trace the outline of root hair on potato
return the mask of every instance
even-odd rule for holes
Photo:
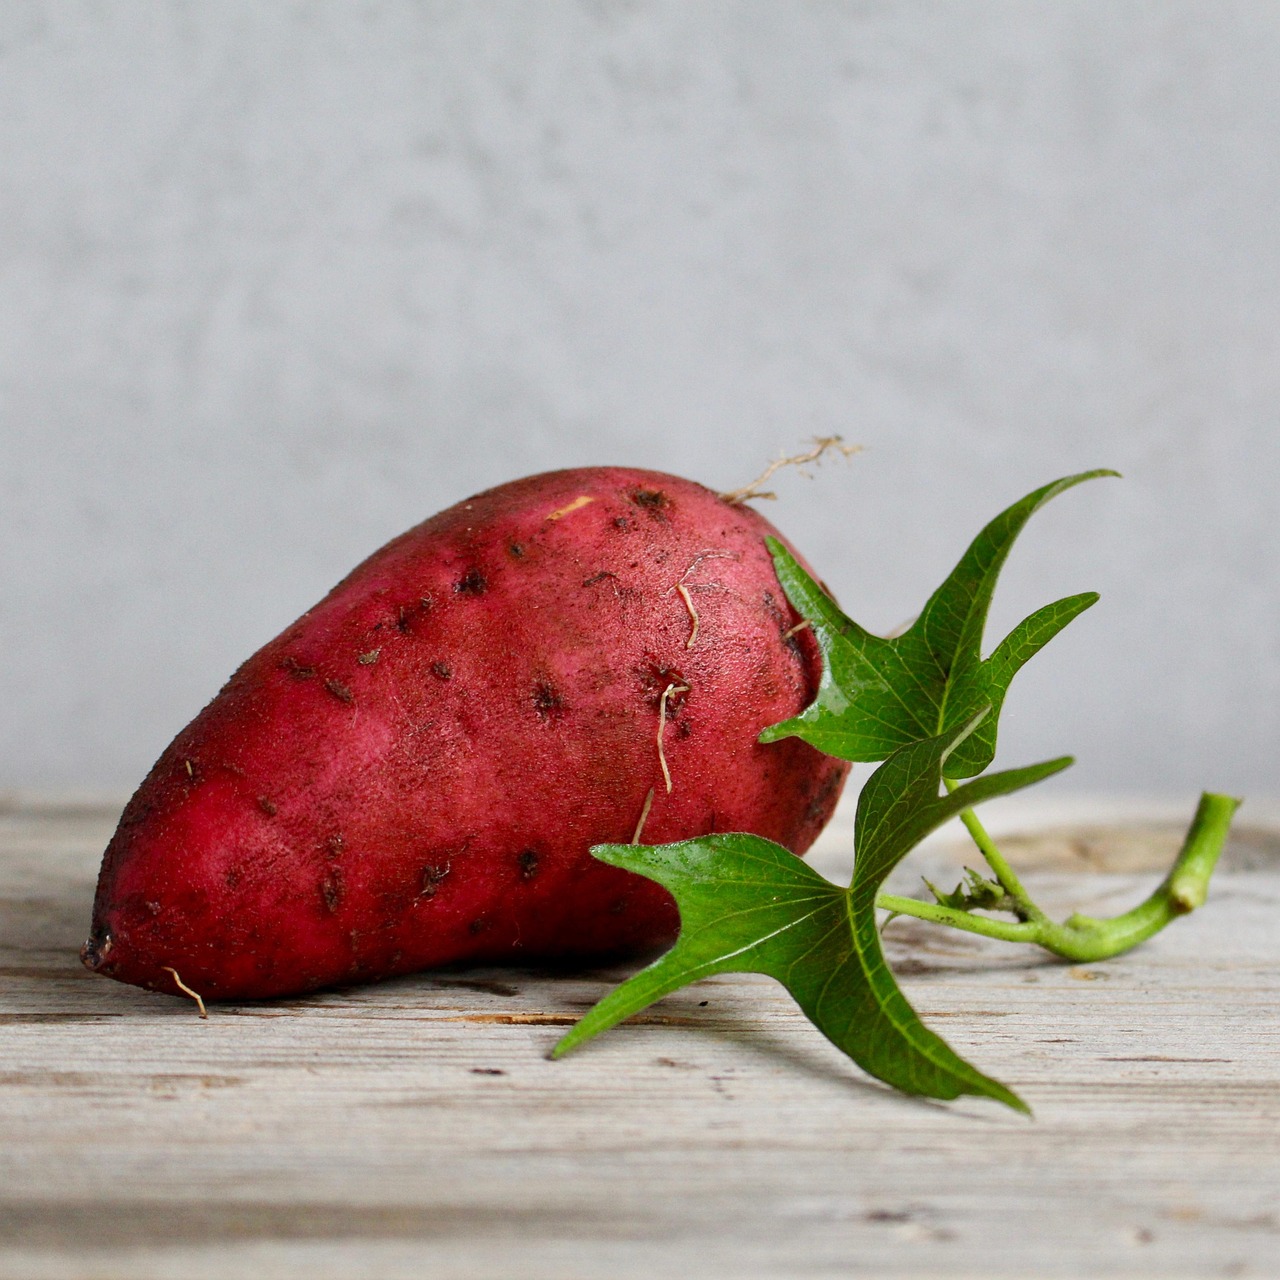
[[[175,984],[181,992],[188,996],[196,1002],[198,1009],[198,1016],[202,1019],[208,1019],[207,1011],[201,995],[185,984],[179,975],[177,970],[170,966],[162,966],[163,971],[170,973],[173,977]]]
[[[569,503],[546,516],[547,522],[555,522],[568,515],[594,502],[596,497],[589,495],[580,495]]]
[[[721,584],[715,583],[687,585],[687,579],[705,559],[728,559],[740,562],[741,556],[737,553],[709,549],[697,554],[691,561],[673,587],[669,589],[668,594],[674,592],[680,595],[689,615],[691,626],[691,631],[685,645],[686,649],[693,649],[699,632],[699,617],[692,599],[692,589],[704,589],[723,588]]]
[[[698,566],[707,559],[727,559],[740,562],[742,556],[736,552],[707,549],[695,555],[679,579],[679,583],[684,583]]]
[[[811,627],[811,623],[809,619],[805,619],[784,632],[782,638],[785,642],[800,632]]]
[[[671,794],[673,783],[664,750],[663,740],[667,717],[668,700],[671,696],[689,692],[689,686],[672,682],[667,685],[660,697],[659,704],[659,720],[657,738],[657,751],[667,793]]]
[[[692,649],[696,643],[699,627],[699,618],[688,587],[682,582],[676,584],[675,589],[682,599],[689,613],[691,624],[691,631],[685,645],[686,649]]]
[[[810,473],[804,469],[807,464],[816,462],[833,449],[848,459],[863,450],[861,445],[845,445],[841,436],[813,437],[813,447],[804,453],[781,457],[770,463],[755,480],[743,488],[718,494],[720,498],[731,505],[739,505],[754,500],[776,500],[777,493],[762,488],[778,470],[788,466],[795,466],[806,478]]]
[[[639,844],[644,827],[652,807],[655,795],[655,789],[651,787],[647,793],[630,843],[634,846]]]

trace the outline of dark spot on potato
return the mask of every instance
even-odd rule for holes
[[[687,683],[678,668],[668,663],[651,660],[648,664],[635,670],[643,695],[655,708],[659,706],[664,692],[669,686],[675,686],[675,690],[667,698],[667,716],[672,716],[679,710],[688,694]]]
[[[354,696],[350,688],[335,679],[325,679],[324,688],[335,697],[344,703],[349,704],[354,703]]]
[[[161,908],[161,903],[154,901],[146,901],[145,906],[149,914],[153,916],[159,915]],[[228,884],[231,878],[228,875]]]
[[[279,662],[280,668],[287,671],[297,679],[311,679],[316,673],[314,668],[300,663],[295,657],[287,656]]]
[[[237,868],[231,868],[227,872],[224,878],[227,887],[233,890],[237,889],[242,882],[243,876],[241,870]]]
[[[468,927],[468,931],[473,935],[478,935],[490,927],[491,922],[483,917],[472,920]]]
[[[614,527],[621,531],[630,530],[631,523],[626,516],[618,516],[613,519],[612,523]]]
[[[486,1067],[476,1067],[469,1070],[473,1074],[488,1076],[505,1076],[506,1072],[502,1069]]]
[[[342,854],[344,847],[344,837],[339,833],[335,833],[327,838],[324,846],[326,857],[331,861],[338,859]]]
[[[436,661],[431,664],[430,670],[435,677],[443,681],[451,679],[453,673],[451,667],[446,663],[442,661]]]
[[[443,865],[427,865],[423,867],[421,872],[419,897],[432,898],[436,895],[438,885],[447,877],[451,869],[451,865],[447,863]]]
[[[396,623],[397,629],[400,633],[405,634],[410,633],[412,626],[412,610],[407,606],[401,605],[397,612],[397,619]]]
[[[457,594],[470,595],[479,595],[484,593],[488,586],[487,580],[482,572],[477,568],[472,568],[462,577],[454,583],[453,589]]]
[[[676,719],[675,722],[677,737],[684,739],[690,737],[692,730],[691,725],[687,719]],[[673,694],[668,700],[668,705],[669,713],[674,720],[674,713],[671,712],[671,703],[677,696]],[[678,705],[676,711],[680,710]]]
[[[613,916],[619,916],[625,913],[628,905],[627,899],[621,898],[612,903],[609,909],[609,914]]]
[[[834,807],[842,783],[843,773],[837,769],[829,771],[807,805],[805,811],[805,823],[824,822]]]
[[[337,871],[333,870],[326,874],[320,882],[320,893],[324,907],[329,913],[336,913],[340,905],[342,894],[341,880]]]
[[[671,500],[661,490],[643,489],[638,489],[631,492],[629,496],[632,502],[653,519],[664,521],[668,518],[666,513],[672,506]]]
[[[276,816],[278,809],[275,803],[265,796],[259,796],[257,799],[257,804],[261,811],[268,816]]]
[[[583,587],[589,587],[607,579],[612,579],[616,580],[617,575],[609,571],[601,571],[584,580],[582,584]]]
[[[765,611],[769,614],[781,631],[789,629],[793,624],[792,620],[780,605],[774,593],[770,589],[765,589],[762,594],[762,601]]]
[[[522,558],[525,553],[525,549],[522,544],[514,541],[508,544],[508,551],[511,556],[516,559]]]
[[[545,722],[562,720],[568,706],[563,696],[547,678],[536,680],[532,690],[532,702],[539,719]]]
[[[523,880],[532,880],[537,873],[539,865],[539,856],[533,849],[526,849],[518,855],[516,860]]]

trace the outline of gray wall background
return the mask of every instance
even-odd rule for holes
[[[809,555],[856,618],[885,630],[913,613],[983,521],[1025,490],[1068,470],[1111,464],[1128,476],[1074,491],[1035,521],[1009,568],[994,621],[1005,626],[1055,594],[1097,587],[1104,600],[1022,675],[1004,715],[1006,763],[1074,749],[1081,762],[1058,789],[1280,793],[1280,542],[1273,517],[1280,457],[1280,5],[1188,2],[574,3],[6,2],[0,22],[0,786],[128,788],[236,665],[384,539],[466,494],[525,472],[601,461],[645,465],[731,488],[813,433],[841,432],[868,452],[783,486],[771,515]]]

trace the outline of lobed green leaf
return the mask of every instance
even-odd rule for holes
[[[1043,607],[1018,624],[985,661],[982,656],[983,633],[998,576],[1016,538],[1032,515],[1055,496],[1089,479],[1118,474],[1109,470],[1093,470],[1058,480],[1031,493],[1004,511],[983,529],[907,631],[891,640],[873,635],[847,617],[778,540],[768,540],[780,582],[793,605],[811,625],[825,661],[815,700],[798,716],[766,728],[759,737],[763,743],[798,736],[825,753],[856,762],[879,762],[907,744],[942,734],[968,723],[982,706],[991,707],[991,715],[951,753],[947,777],[966,778],[982,772],[994,759],[999,713],[1015,673],[1068,624],[1097,601],[1097,593],[1079,593]]]
[[[1067,766],[1067,759],[987,776],[941,795],[944,762],[977,730],[985,711],[963,726],[899,749],[874,773],[860,795],[855,826],[855,871],[848,889],[833,884],[780,845],[751,834],[719,834],[662,846],[603,845],[591,850],[597,859],[656,880],[673,894],[680,910],[682,929],[674,948],[602,999],[555,1047],[557,1057],[689,983],[722,972],[759,972],[781,981],[817,1028],[868,1073],[908,1093],[950,1100],[964,1093],[989,1096],[1020,1110],[1027,1110],[1017,1095],[967,1062],[922,1023],[893,978],[884,957],[875,918],[875,895],[883,880],[920,839],[963,808],[987,798],[1020,789]]]

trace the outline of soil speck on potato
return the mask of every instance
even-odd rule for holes
[[[354,696],[350,688],[335,679],[326,679],[324,686],[327,691],[343,703],[350,704],[354,702]]]
[[[334,870],[325,875],[321,881],[320,886],[321,897],[326,910],[330,913],[336,913],[340,905],[342,894],[340,875]]]
[[[465,595],[479,595],[484,593],[488,586],[487,580],[479,568],[473,568],[455,582],[453,588],[455,593]]]
[[[518,855],[516,860],[523,880],[532,880],[537,873],[539,865],[539,857],[533,849],[526,849]]]
[[[451,679],[453,674],[452,669],[448,664],[442,661],[436,661],[431,664],[430,670],[435,677],[443,681]]]
[[[427,865],[422,868],[419,897],[432,898],[436,895],[438,885],[447,877],[451,869],[450,863],[442,866],[436,865]]]

